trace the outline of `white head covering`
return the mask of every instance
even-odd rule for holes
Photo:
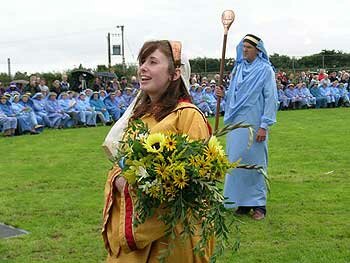
[[[181,71],[181,78],[186,87],[189,92],[190,88],[190,83],[189,81],[191,73],[191,69],[189,61],[187,57],[184,53],[185,52],[181,52],[181,65],[180,69]]]

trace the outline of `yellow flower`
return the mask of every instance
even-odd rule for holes
[[[188,185],[187,181],[189,180],[188,176],[186,174],[185,167],[184,169],[184,164],[177,162],[178,163],[174,163],[170,168],[170,171],[172,175],[172,177],[174,181],[174,185],[179,188],[182,189],[187,185]]]
[[[175,186],[176,186],[181,189],[182,189],[187,185],[187,181],[190,179],[186,176],[186,174],[179,173],[174,176],[174,182]]]
[[[174,197],[176,193],[176,189],[173,184],[169,181],[166,181],[164,185],[163,183],[163,186],[165,190],[165,194],[170,197]]]
[[[158,185],[154,185],[150,187],[149,190],[149,195],[154,198],[159,198],[160,196],[160,186]]]
[[[197,160],[196,167],[198,170],[199,175],[200,177],[204,177],[211,173],[212,164],[210,159],[207,159],[203,156],[199,157],[199,156],[195,159]]]
[[[164,180],[168,180],[170,175],[169,173],[169,169],[166,163],[158,164],[157,162],[155,165],[155,172]]]
[[[165,139],[165,141],[164,145],[167,150],[172,151],[176,149],[176,140],[173,138],[169,136],[168,135]]]
[[[197,158],[194,156],[190,156],[189,161],[190,165],[193,166],[197,166],[198,162]]]
[[[165,137],[163,134],[159,133],[154,133],[156,134],[150,134],[146,139],[144,143],[143,141],[143,146],[146,148],[147,152],[155,153],[159,153],[163,151]]]
[[[208,159],[216,159],[216,158],[225,156],[225,153],[222,147],[222,146],[218,140],[215,136],[212,136],[210,139],[206,148],[204,151]]]

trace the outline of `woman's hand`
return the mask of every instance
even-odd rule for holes
[[[118,191],[121,193],[123,192],[123,189],[127,181],[126,180],[123,176],[120,176],[116,178],[114,182],[115,185]]]

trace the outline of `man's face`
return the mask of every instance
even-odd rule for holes
[[[250,43],[244,42],[243,45],[243,54],[244,58],[250,62],[253,62],[255,59],[258,53],[258,50],[252,45]]]

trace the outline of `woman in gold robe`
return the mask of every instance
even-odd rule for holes
[[[148,125],[151,133],[168,132],[186,134],[193,139],[207,139],[210,135],[210,127],[203,113],[191,103],[191,99],[187,89],[189,77],[189,62],[181,58],[181,43],[163,40],[146,42],[138,55],[139,65],[138,75],[140,80],[140,88],[142,92],[139,101],[135,106],[131,120],[140,119]],[[178,262],[185,263],[200,263],[209,262],[209,258],[213,253],[213,239],[208,243],[203,256],[195,254],[193,250],[200,237],[196,234],[184,240],[179,237],[184,227],[179,223],[176,227],[177,237],[173,240],[165,234],[167,227],[163,222],[158,220],[159,210],[150,218],[136,227],[133,226],[133,207],[136,197],[131,187],[127,183],[122,173],[122,169],[117,165],[109,172],[105,188],[105,201],[103,226],[102,233],[108,254],[107,263],[150,263],[157,262],[161,251],[168,248],[168,244],[172,242],[174,247],[166,259],[168,263]],[[196,232],[200,232],[200,225]]]

